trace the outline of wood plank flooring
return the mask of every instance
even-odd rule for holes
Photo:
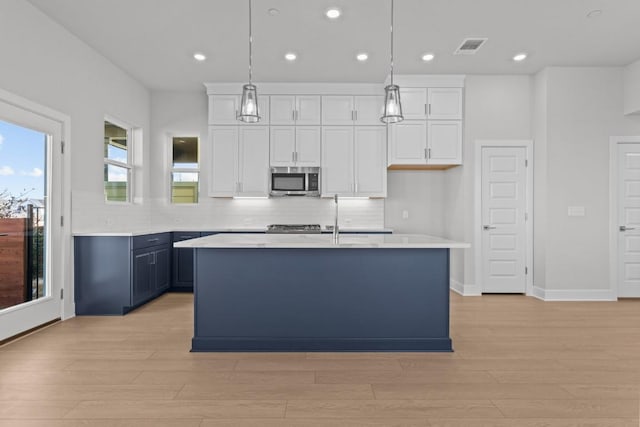
[[[59,323],[0,347],[0,427],[124,427],[303,426],[562,427],[640,427],[640,300],[624,300],[619,302],[551,303],[521,296],[503,295],[464,298],[452,293],[452,335],[455,353],[189,353],[193,325],[192,294],[167,294],[124,317],[79,317]]]

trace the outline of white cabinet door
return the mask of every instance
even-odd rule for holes
[[[239,195],[253,197],[268,197],[269,158],[269,126],[253,126],[251,127],[240,127],[239,133],[239,180],[240,184]]]
[[[270,124],[275,125],[291,125],[295,123],[294,115],[296,106],[295,96],[285,95],[270,95]]]
[[[427,152],[427,125],[425,121],[406,121],[388,126],[389,132],[389,165],[413,164],[412,165],[426,164]]]
[[[238,120],[238,124],[243,125],[255,126],[258,125],[269,125],[269,96],[265,95],[258,95],[258,112],[260,119],[260,121],[256,123],[247,123],[239,121]],[[240,109],[240,102],[238,105],[238,112]]]
[[[356,125],[361,125],[384,126],[380,119],[383,111],[384,96],[355,96],[355,109],[356,113],[355,122]]]
[[[296,106],[296,112],[295,116],[297,125],[320,125],[321,121],[321,105],[320,96],[314,95],[305,95],[301,96],[296,96],[295,104]]]
[[[353,179],[354,177],[353,168],[354,164],[353,151],[353,127],[344,126],[342,127],[331,127],[327,126],[322,128],[322,162],[321,166],[322,182],[322,186],[321,191],[323,196],[332,196],[335,194],[346,196],[352,196],[354,191]]]
[[[270,126],[270,166],[295,166],[295,161],[294,155],[295,151],[295,142],[296,132],[294,126]]]
[[[354,151],[355,196],[381,197],[386,197],[387,178],[386,163],[386,128],[378,126],[359,126],[355,128],[354,145]]]
[[[354,116],[354,97],[349,95],[350,96],[330,95],[332,96],[322,96],[322,125],[352,125]]]
[[[301,126],[295,128],[295,138],[296,142],[295,147],[295,157],[297,166],[307,167],[320,166],[321,162],[320,152],[321,154],[321,136],[320,127],[314,126]]]
[[[235,95],[209,95],[209,125],[234,125],[238,124],[237,116],[239,108],[239,96]]]
[[[440,164],[451,165],[462,164],[462,123],[458,121],[428,121],[428,164]]]
[[[427,88],[400,88],[400,97],[404,120],[413,120],[426,119],[427,115]]]
[[[428,88],[428,119],[437,120],[462,120],[462,88]]]
[[[238,189],[238,126],[216,126],[210,128],[209,136],[212,149],[210,196],[215,197],[231,197],[235,195]]]

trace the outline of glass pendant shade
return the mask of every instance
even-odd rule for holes
[[[238,117],[239,120],[248,123],[254,123],[259,122],[260,118],[258,109],[257,92],[256,86],[252,84],[245,84],[243,87],[243,91],[241,100],[240,113]]]
[[[383,116],[381,117],[381,121],[388,124],[401,122],[403,119],[401,103],[400,98],[399,86],[391,84],[385,87],[385,96]]]

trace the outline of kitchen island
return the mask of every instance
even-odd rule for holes
[[[449,330],[449,251],[453,248],[469,248],[468,244],[422,235],[341,235],[338,244],[333,243],[331,235],[305,234],[289,235],[236,234],[207,236],[173,244],[178,248],[194,248],[194,334],[191,351],[453,351]]]

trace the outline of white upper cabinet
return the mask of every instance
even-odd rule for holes
[[[406,121],[388,126],[389,132],[389,165],[415,165],[426,164],[427,156],[427,126],[426,121]]]
[[[272,167],[289,166],[320,166],[320,127],[316,126],[272,126],[270,133],[270,163]]]
[[[217,197],[231,197],[235,195],[238,190],[238,126],[223,126],[217,127],[215,126],[210,128],[209,136],[212,149],[212,165],[210,188],[210,196]]]
[[[239,127],[239,175],[238,196],[259,197],[268,196],[269,162],[269,126]]]
[[[240,108],[240,101],[241,97],[238,95],[211,95],[209,98],[209,125],[263,125],[269,123],[269,96],[258,96],[258,107],[261,120],[257,123],[244,123],[238,120],[238,116]]]
[[[209,97],[209,119],[208,121],[210,125],[234,125],[238,123],[237,118],[239,107],[239,101],[240,97],[236,95],[214,95]]]
[[[336,194],[340,196],[353,196],[354,192],[354,165],[353,138],[354,132],[353,127],[348,126],[334,127],[325,125],[322,129],[322,161],[321,170],[322,180],[321,191],[323,196],[332,196]]]
[[[354,160],[355,196],[380,197],[386,197],[387,189],[386,154],[386,128],[378,126],[360,126],[355,128],[354,143]]]
[[[320,96],[316,95],[300,95],[296,96],[290,95],[272,95],[270,98],[270,124],[275,125],[319,125],[321,120]]]
[[[295,152],[296,166],[309,167],[320,166],[321,162],[321,131],[319,126],[300,126],[296,127],[295,140]]]
[[[329,96],[322,96],[322,125],[354,125],[354,97],[350,95],[331,95]]]
[[[270,131],[270,164],[272,167],[287,166],[295,166],[295,154],[296,150],[295,143],[295,126],[271,126]]]
[[[210,126],[210,134],[212,153],[212,167],[210,189],[210,197],[230,197],[237,196],[266,197],[268,193],[269,151],[269,126]]]
[[[296,111],[295,113],[296,125],[320,125],[321,121],[321,98],[317,95],[303,95],[301,96],[296,96]]]
[[[322,125],[372,125],[383,126],[384,124],[380,120],[384,100],[384,96],[372,96],[364,95],[360,96],[342,95],[330,95],[326,96],[322,96]]]
[[[400,87],[400,97],[403,115],[405,120],[423,120],[427,118],[427,88],[406,88]]]
[[[386,171],[386,128],[379,126],[358,126],[354,127],[340,126],[327,126],[323,128],[322,141],[322,195],[330,197],[337,193],[339,196],[386,197],[387,176]]]
[[[384,126],[380,119],[382,115],[384,100],[384,96],[373,95],[371,96],[364,95],[362,96],[354,96],[355,104],[355,125],[380,126]]]
[[[462,120],[462,88],[428,88],[428,120]]]
[[[462,123],[459,121],[428,121],[428,134],[427,138],[428,144],[428,164],[439,165],[455,165],[462,164]]]

